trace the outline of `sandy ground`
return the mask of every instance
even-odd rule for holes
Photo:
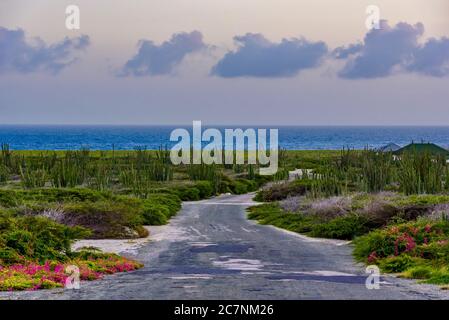
[[[153,235],[162,232],[158,229],[163,229],[164,226],[144,226],[149,231],[150,235],[148,237],[136,239],[100,239],[80,240],[75,242],[72,246],[72,250],[76,251],[84,247],[94,247],[104,252],[113,253],[124,255],[136,255],[139,248],[152,241]]]

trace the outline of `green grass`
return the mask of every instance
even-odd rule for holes
[[[275,204],[265,204],[258,206],[250,207],[248,217],[250,219],[257,220],[261,224],[269,225],[273,225],[290,231],[299,232],[300,230],[304,231],[303,229],[306,225],[306,219],[298,214],[288,214],[284,212]]]
[[[295,213],[289,213],[284,211],[275,203],[270,203],[248,208],[248,219],[257,220],[260,224],[271,225],[291,231],[304,234],[312,237],[327,238],[350,240],[359,235],[364,234],[369,231],[366,219],[356,215],[350,215],[329,220],[324,219],[316,215],[305,215],[299,212]]]

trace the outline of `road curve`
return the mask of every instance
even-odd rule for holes
[[[246,219],[245,208],[252,204],[251,195],[232,196],[228,195],[202,201],[184,203],[181,212],[166,226],[152,228],[152,240],[140,248],[134,258],[143,262],[145,267],[135,272],[112,275],[98,281],[81,283],[81,290],[44,290],[32,292],[0,293],[0,299],[224,299],[402,299],[449,299],[449,294],[433,286],[419,285],[412,281],[387,276],[382,277],[379,290],[368,290],[365,285],[366,275],[363,266],[356,264],[351,257],[351,248],[349,244],[339,241],[312,239],[269,226],[262,226]]]

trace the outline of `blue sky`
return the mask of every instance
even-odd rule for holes
[[[443,125],[449,123],[449,37],[449,3],[443,0],[380,0],[376,1],[350,0],[339,3],[328,0],[223,0],[119,1],[113,0],[77,1],[81,14],[81,30],[65,29],[65,8],[72,1],[30,0],[3,0],[0,6],[0,123],[77,124],[187,124],[197,119],[209,124],[328,125],[389,125],[396,124]],[[372,3],[380,7],[381,29],[368,31],[365,26],[366,7]]]

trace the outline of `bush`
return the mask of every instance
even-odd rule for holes
[[[197,181],[194,186],[195,186],[195,188],[199,190],[199,197],[202,199],[208,198],[214,195],[214,190],[210,181]]]
[[[277,184],[273,184],[273,185],[258,192],[254,199],[257,201],[266,202],[270,202],[277,201],[285,199],[289,197],[305,195],[307,191],[309,191],[311,187],[312,180],[294,180],[296,181]]]
[[[179,186],[174,189],[174,191],[179,198],[183,201],[195,201],[200,200],[200,192],[197,188],[189,186]]]
[[[256,174],[254,180],[256,183],[258,188],[267,183],[273,180],[273,176],[266,175],[262,175]]]
[[[17,254],[24,256],[31,256],[33,252],[32,251],[33,248],[29,245],[32,241],[32,236],[31,232],[24,230],[17,229],[7,232],[3,236],[5,244],[8,248],[14,249]]]
[[[65,255],[70,254],[73,240],[88,237],[91,233],[84,228],[78,226],[68,227],[55,222],[43,217],[26,217],[19,219],[18,227],[31,233],[34,244],[32,248],[34,254],[39,256],[41,262],[47,260],[62,259],[61,254]]]
[[[74,253],[72,258],[64,262],[55,260],[47,261],[44,263],[37,263],[33,261],[26,261],[23,263],[4,266],[0,270],[0,291],[11,291],[26,290],[47,289],[59,287],[63,287],[69,275],[66,272],[66,268],[71,265],[75,265],[79,268],[81,280],[95,280],[100,278],[106,274],[112,274],[118,272],[126,272],[135,270],[141,268],[143,264],[113,254],[101,253],[88,251]]]
[[[415,206],[428,206],[446,203],[449,203],[449,196],[447,195],[433,195],[429,194],[427,195],[414,195],[399,197],[398,198],[394,200],[394,205],[395,204],[402,207]]]
[[[405,272],[404,272],[403,276],[407,278],[420,279],[429,279],[432,275],[434,271],[433,267],[427,266],[415,266],[417,267],[410,268]]]
[[[449,248],[447,239],[449,234],[449,222],[439,222],[424,220],[400,224],[373,231],[366,235],[358,238],[354,241],[355,247],[354,253],[357,258],[364,261],[374,253],[379,258],[383,258],[403,254],[430,259],[446,257],[449,252]]]
[[[237,194],[244,194],[248,192],[248,185],[245,183],[241,181],[233,181],[231,185],[229,187],[232,193]]]
[[[274,203],[268,203],[270,204],[265,204],[258,206],[249,207],[248,210],[249,211],[248,218],[250,219],[257,220],[261,220],[273,215],[276,216],[280,215],[283,213],[279,207],[278,204]]]
[[[163,225],[167,223],[168,219],[167,217],[171,215],[170,214],[169,209],[165,206],[159,204],[149,203],[145,203],[143,207],[142,218],[143,216],[143,223],[146,225]]]
[[[65,189],[57,190],[38,189],[17,192],[13,190],[12,195],[17,197],[15,202],[22,202],[21,206],[16,206],[8,210],[22,216],[45,216],[59,223],[69,226],[82,226],[92,231],[90,238],[132,238],[145,236],[149,233],[143,228],[141,224],[165,224],[169,218],[177,213],[181,207],[181,201],[178,196],[172,193],[150,193],[146,199],[142,199],[126,196],[119,196],[108,193],[93,191],[86,189]],[[4,224],[8,227],[9,221],[4,214],[0,219],[0,231]]]
[[[66,189],[60,188],[48,188],[46,189],[42,189],[26,190],[20,191],[20,195],[24,200],[28,200],[48,202],[79,202],[90,201],[92,202],[105,200],[114,198],[110,193],[97,191],[89,189],[81,188]]]
[[[341,197],[333,197],[322,199],[317,200],[311,203],[309,211],[314,214],[325,220],[327,220],[347,215],[351,209],[351,200],[349,197],[345,197],[339,196]]]
[[[24,258],[15,251],[14,249],[6,247],[2,247],[1,249],[0,247],[0,264],[3,265],[10,265],[15,263],[19,263],[25,260],[24,259]]]
[[[290,231],[299,232],[307,232],[309,227],[309,220],[300,214],[294,214],[286,213],[281,210],[277,204],[273,203],[268,203],[270,204],[265,204],[248,208],[249,213],[248,216],[249,219],[258,220],[259,223],[269,225],[273,225]]]
[[[398,208],[386,202],[374,200],[366,205],[362,210],[362,212],[367,219],[369,220],[369,224],[371,228],[379,228],[385,226],[395,218],[398,217],[399,213],[400,213]]]
[[[380,269],[385,272],[392,273],[397,273],[402,272],[406,270],[415,264],[414,260],[408,255],[402,255],[400,256],[396,256],[388,257],[380,261]]]
[[[363,217],[353,214],[345,216],[336,218],[324,223],[319,223],[314,226],[310,234],[315,237],[332,238],[334,239],[351,240],[355,237],[365,234],[368,230],[367,225],[366,227],[367,220]]]
[[[7,265],[24,261],[26,259],[34,261],[43,262],[47,260],[57,260],[62,261],[66,260],[71,253],[71,244],[76,239],[83,238],[89,235],[88,231],[80,227],[72,228],[62,225],[43,217],[19,217],[13,218],[9,217],[11,222],[6,229],[4,224],[0,237],[0,265]]]
[[[354,255],[357,259],[361,261],[368,262],[369,257],[386,257],[394,254],[394,242],[387,238],[382,230],[374,230],[368,234],[357,238],[353,240],[354,246]]]
[[[122,238],[134,238],[139,236],[137,228],[142,225],[143,221],[141,213],[141,202],[136,199],[128,198],[123,198],[118,201],[107,201],[70,203],[64,204],[62,209],[64,213],[62,223],[69,226],[82,226],[92,231],[91,238],[97,239],[102,238],[109,238],[113,239]]]
[[[446,262],[444,263],[449,263],[449,242],[443,240],[429,243],[425,245],[421,245],[417,246],[416,251],[416,255],[420,256],[425,259],[432,260],[438,260]]]
[[[425,283],[442,284],[449,284],[449,272],[446,266],[449,261],[449,222],[443,221],[438,222],[430,220],[421,219],[415,222],[404,223],[373,231],[368,234],[358,238],[354,242],[355,246],[354,253],[356,259],[370,263],[377,263],[384,272],[402,272],[402,276],[409,278],[425,279]]]
[[[21,198],[20,199],[19,194],[17,191],[13,190],[1,190],[0,188],[0,206],[6,207],[7,208],[14,207],[19,205],[23,202]]]
[[[255,175],[254,179],[239,178],[232,180],[227,175],[223,175],[220,181],[217,189],[219,193],[224,193],[243,194],[249,192],[256,191],[262,184],[271,179],[270,177]]]
[[[88,189],[76,188],[72,189],[42,188],[43,189],[19,190],[0,190],[0,206],[7,207],[7,208],[14,207],[24,204],[26,202],[43,202],[47,203],[60,202],[77,202],[90,201],[92,202],[105,200],[115,198],[112,194],[104,192],[100,192]]]
[[[150,194],[147,199],[146,198],[143,202],[144,207],[147,204],[152,203],[150,204],[155,204],[166,207],[168,210],[168,214],[166,214],[166,217],[169,218],[176,214],[181,208],[181,200],[177,195],[173,194]]]

